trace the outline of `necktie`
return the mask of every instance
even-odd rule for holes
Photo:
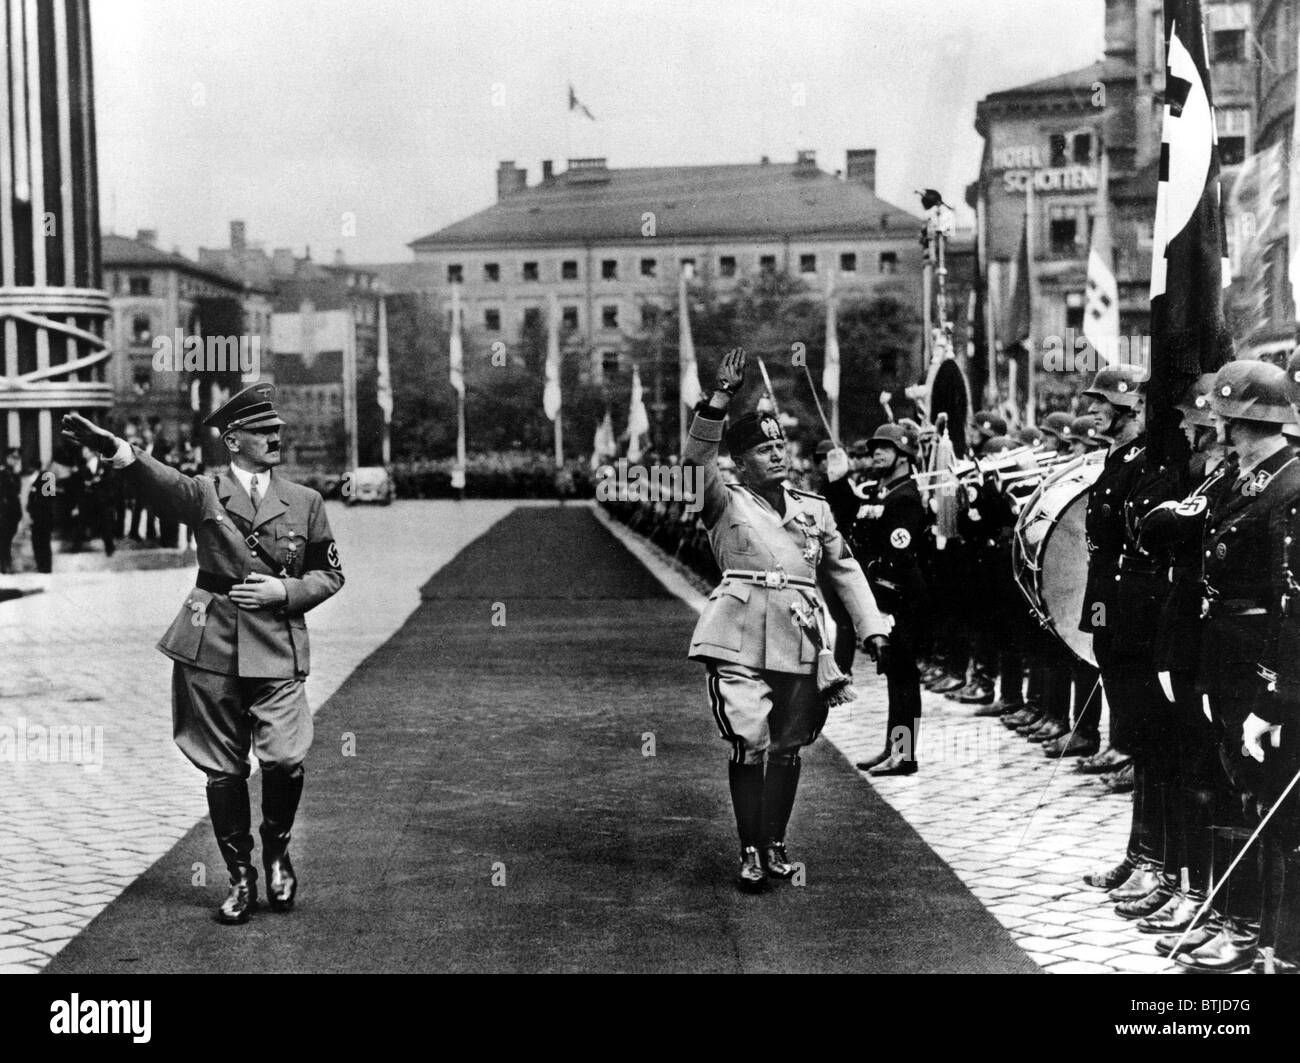
[[[261,500],[261,495],[258,489],[258,480],[256,476],[251,478],[250,498],[255,515],[260,506]]]

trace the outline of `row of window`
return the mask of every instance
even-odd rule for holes
[[[898,256],[896,251],[880,251],[877,263],[880,274],[892,274],[897,272]],[[641,278],[655,279],[659,277],[660,260],[651,256],[639,259],[639,274]],[[723,255],[718,257],[718,271],[721,278],[737,277],[738,263],[735,255]],[[615,281],[620,279],[620,262],[616,259],[603,259],[600,263],[600,280]],[[540,282],[540,261],[530,260],[521,263],[520,280],[527,282]],[[838,257],[838,270],[843,273],[854,273],[858,271],[859,257],[855,252],[843,252]],[[561,280],[579,280],[579,260],[561,260],[559,276]],[[501,264],[496,262],[483,263],[482,280],[486,283],[499,283],[502,278]],[[799,273],[812,274],[818,272],[818,256],[814,253],[799,254]],[[465,283],[464,264],[450,262],[447,267],[447,283]],[[774,272],[777,268],[777,255],[760,255],[759,266],[761,271]],[[696,262],[695,257],[686,257],[679,260],[680,267],[694,269]]]

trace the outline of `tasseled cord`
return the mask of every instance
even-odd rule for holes
[[[804,629],[818,650],[816,674],[817,687],[825,705],[830,708],[850,703],[856,700],[857,694],[850,677],[840,670],[835,660],[823,611],[820,607],[800,596],[791,606],[794,623]]]

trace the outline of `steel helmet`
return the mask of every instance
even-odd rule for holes
[[[894,423],[886,423],[879,427],[867,443],[870,448],[878,444],[888,444],[907,457],[915,459],[919,456],[919,438],[915,427]]]
[[[1090,386],[1082,395],[1101,398],[1120,408],[1131,409],[1136,405],[1139,395],[1144,388],[1147,374],[1144,369],[1135,365],[1122,364],[1098,370]]]
[[[1277,366],[1259,360],[1237,360],[1225,364],[1218,372],[1213,380],[1210,407],[1213,413],[1225,418],[1283,425],[1296,420],[1296,412],[1291,403],[1291,382],[1286,372]]]

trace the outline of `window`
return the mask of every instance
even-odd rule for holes
[[[776,255],[762,255],[759,260],[760,268],[763,272],[775,272],[776,268]]]
[[[619,326],[619,308],[616,306],[604,306],[602,309],[602,327],[606,329],[617,329]]]
[[[541,308],[533,307],[524,308],[522,322],[524,331],[535,331],[540,329],[541,325]]]
[[[1068,165],[1067,148],[1067,137],[1063,134],[1052,134],[1049,138],[1049,167],[1062,167]]]
[[[484,314],[484,326],[487,331],[500,331],[501,324],[500,309],[485,309]]]
[[[1078,218],[1074,215],[1052,217],[1049,221],[1049,240],[1051,252],[1057,255],[1068,255],[1076,252],[1079,233]]]
[[[485,263],[484,268],[484,280],[488,282],[499,282],[500,278],[500,271],[498,263]]]
[[[735,276],[736,272],[736,260],[735,256],[728,255],[719,257],[719,267],[720,275],[725,278],[730,278]]]
[[[574,280],[578,279],[578,264],[576,260],[566,260],[562,262],[561,277],[565,280]]]
[[[618,352],[614,350],[605,349],[600,353],[600,361],[602,373],[607,376],[613,376],[617,375],[620,369],[620,361]]]
[[[686,257],[681,259],[679,264],[682,271],[689,277],[694,274],[696,263],[695,257]]]
[[[136,315],[132,322],[132,343],[137,344],[149,344],[152,338],[151,318],[147,315]]]
[[[814,273],[817,271],[816,258],[816,254],[800,254],[800,273]]]
[[[881,251],[879,257],[879,272],[882,274],[896,274],[898,269],[898,260],[896,251]]]
[[[1218,139],[1221,161],[1226,166],[1239,165],[1245,158],[1247,142],[1251,131],[1251,110],[1247,107],[1225,107],[1215,111]]]
[[[463,283],[463,268],[461,264],[449,264],[447,268],[447,282],[451,284]]]
[[[566,329],[577,329],[579,326],[579,312],[577,306],[566,306],[562,308],[562,315],[561,319],[562,327]]]
[[[1077,164],[1088,164],[1092,162],[1093,152],[1093,135],[1089,132],[1081,132],[1073,135],[1073,162]]]
[[[641,324],[642,328],[647,330],[655,328],[658,324],[659,320],[659,307],[653,304],[646,304],[641,307]]]
[[[1246,154],[1246,139],[1242,137],[1220,137],[1218,143],[1221,164],[1226,167],[1239,165],[1244,162]]]
[[[1246,31],[1242,29],[1227,29],[1215,31],[1212,35],[1211,45],[1212,53],[1211,61],[1216,63],[1233,62],[1244,62],[1246,58]]]
[[[857,257],[855,253],[848,252],[840,254],[839,267],[841,272],[856,272],[857,268]]]
[[[537,261],[525,261],[522,267],[522,277],[524,281],[531,282],[535,282],[539,280],[539,267]]]
[[[151,279],[147,276],[132,276],[129,281],[129,294],[136,296],[147,296],[151,294]]]
[[[618,275],[617,266],[617,260],[606,259],[601,262],[601,276],[603,280],[616,280]]]
[[[653,258],[642,258],[640,261],[640,273],[642,277],[653,278],[657,276],[657,259]]]

